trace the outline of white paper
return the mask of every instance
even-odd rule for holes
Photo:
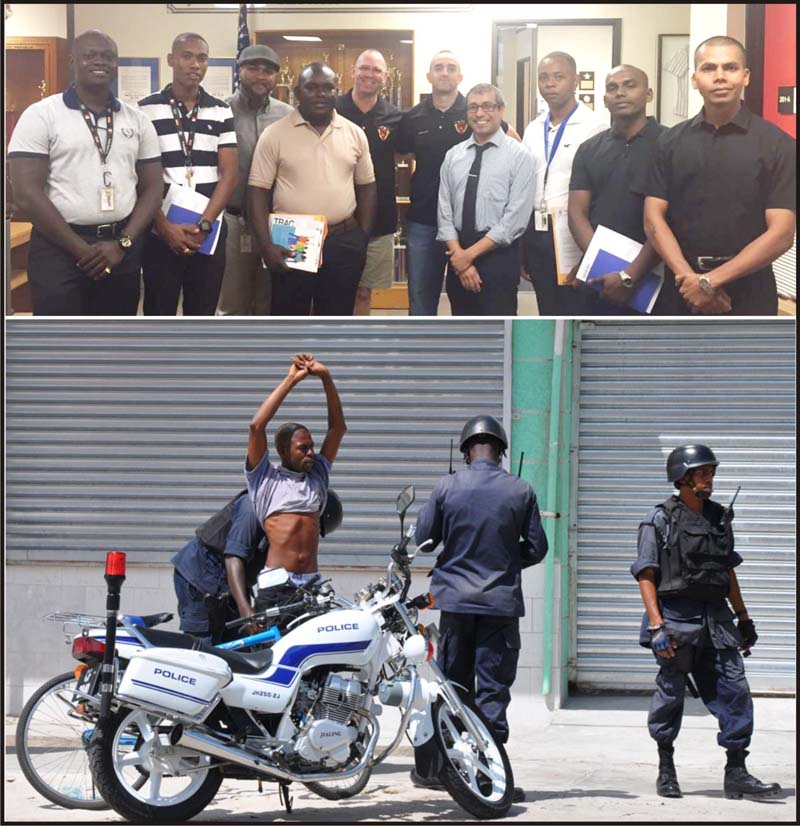
[[[559,284],[563,283],[576,264],[580,261],[583,254],[570,233],[568,222],[568,207],[558,207],[551,210],[551,219],[553,223],[553,230],[557,275]]]
[[[142,99],[150,95],[152,87],[152,66],[119,66],[117,78],[118,98],[122,101],[134,106]]]

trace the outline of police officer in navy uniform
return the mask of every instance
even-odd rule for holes
[[[708,446],[697,444],[675,448],[666,461],[667,478],[679,492],[649,511],[638,530],[638,557],[630,571],[638,581],[646,610],[642,622],[639,644],[652,649],[660,666],[648,719],[649,733],[658,745],[659,767],[656,790],[661,797],[682,797],[673,761],[674,743],[680,730],[688,673],[692,675],[699,695],[719,724],[718,744],[727,750],[724,783],[725,797],[740,798],[744,795],[762,797],[779,793],[780,785],[762,783],[746,771],[745,759],[753,730],[753,704],[739,648],[747,653],[758,639],[753,621],[749,618],[734,570],[743,560],[735,551],[732,528],[733,510],[710,500],[718,461]],[[734,611],[739,623],[734,625]]]
[[[418,516],[415,537],[420,550],[429,551],[443,543],[432,575],[431,592],[441,612],[437,661],[449,679],[466,687],[478,710],[484,715],[498,742],[507,743],[509,733],[506,710],[510,700],[510,688],[515,679],[520,646],[519,619],[524,613],[521,582],[522,569],[541,562],[548,549],[535,493],[530,485],[499,466],[509,444],[503,427],[492,416],[481,415],[468,420],[461,431],[460,444],[467,468],[439,479]],[[435,786],[436,762],[426,744],[415,751],[416,767],[411,776],[414,785]],[[523,789],[514,788],[514,802],[525,800]]]
[[[267,544],[264,532],[256,516],[253,505],[246,490],[241,492],[197,529],[195,537],[170,560],[175,568],[173,580],[178,603],[180,630],[214,644],[221,642],[224,636],[224,623],[239,616],[246,617],[252,613],[250,592],[265,561]],[[255,626],[247,626],[244,631],[256,632]],[[233,636],[240,636],[243,630],[238,628]]]

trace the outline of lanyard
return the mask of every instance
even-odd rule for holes
[[[553,146],[552,152],[550,152],[549,147],[550,113],[547,114],[544,124],[544,137],[546,166],[544,182],[545,187],[546,187],[549,170],[550,165],[556,153],[561,141],[565,128],[570,117],[578,108],[577,102],[574,107],[561,123],[557,131]]]
[[[183,118],[177,102],[174,98],[170,98],[170,103],[179,138],[187,169],[191,166],[191,157],[196,131],[196,126],[199,110],[199,98],[191,113],[188,114],[190,125],[188,135],[182,130]]]
[[[101,161],[104,168],[107,162],[113,140],[113,110],[110,104],[105,112],[106,124],[106,140],[105,149],[103,149],[99,135],[98,129],[93,116],[85,105],[81,102],[79,102],[81,112],[100,155]]]

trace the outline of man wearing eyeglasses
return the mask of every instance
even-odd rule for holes
[[[448,260],[446,287],[453,315],[516,315],[519,274],[518,239],[524,234],[533,206],[534,160],[526,148],[501,129],[505,101],[500,90],[490,84],[478,84],[468,92],[466,110],[472,137],[448,150],[441,168],[438,202],[438,225],[437,240],[446,244]]]
[[[335,106],[337,112],[360,127],[367,137],[377,185],[377,213],[367,249],[367,259],[356,294],[354,315],[370,315],[371,295],[373,289],[384,289],[391,286],[394,269],[394,235],[397,228],[397,216],[394,157],[401,111],[379,95],[389,77],[384,56],[377,50],[367,49],[358,56],[352,69],[353,89],[337,98]]]

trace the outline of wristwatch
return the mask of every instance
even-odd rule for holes
[[[212,229],[212,223],[207,220],[202,219],[196,225],[200,231],[206,234],[210,233]]]
[[[699,285],[702,291],[708,295],[715,295],[715,289],[706,274],[699,274]]]
[[[119,245],[126,251],[132,247],[133,241],[130,236],[121,236],[118,240]]]
[[[624,269],[619,271],[620,280],[625,288],[632,289],[634,286],[634,280]]]

